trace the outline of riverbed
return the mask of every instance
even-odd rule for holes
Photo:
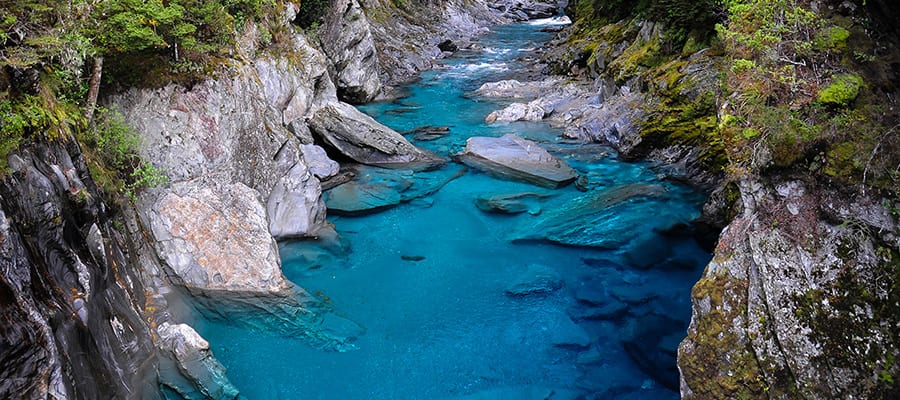
[[[252,330],[223,321],[196,321],[197,327],[228,371],[229,378],[247,399],[494,399],[593,398],[661,399],[678,397],[675,352],[690,319],[690,289],[711,257],[689,235],[690,221],[699,215],[704,195],[667,179],[649,164],[620,162],[613,150],[602,145],[569,143],[559,139],[561,131],[541,122],[484,123],[485,116],[509,101],[480,98],[471,93],[485,82],[522,76],[527,60],[552,34],[539,30],[551,20],[494,27],[473,49],[461,50],[405,88],[401,99],[360,107],[378,121],[408,136],[413,143],[446,158],[462,150],[468,137],[515,134],[534,141],[573,166],[584,178],[579,186],[550,189],[499,179],[452,162],[437,171],[386,171],[360,167],[359,174],[377,179],[402,179],[425,187],[434,182],[446,183],[431,195],[425,190],[394,207],[366,215],[329,216],[341,238],[339,245],[303,241],[280,243],[285,276],[329,305],[337,315],[358,323],[365,331],[344,352],[326,351],[302,339]],[[478,197],[529,194],[520,214],[489,213],[475,206]],[[441,130],[442,135],[416,137],[412,131],[427,125]]]

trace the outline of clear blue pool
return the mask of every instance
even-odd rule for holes
[[[233,381],[247,399],[474,399],[599,398],[661,399],[678,398],[674,351],[690,320],[690,290],[710,256],[678,228],[698,215],[704,195],[660,179],[647,165],[620,162],[608,148],[557,143],[558,132],[542,123],[484,125],[483,118],[500,103],[466,95],[484,82],[502,79],[522,68],[519,59],[550,37],[531,24],[500,26],[481,40],[484,50],[464,51],[446,61],[446,68],[423,74],[420,81],[407,87],[410,95],[396,102],[371,104],[361,108],[381,122],[401,132],[425,125],[450,127],[451,133],[439,140],[415,143],[445,156],[461,149],[469,136],[498,136],[512,131],[537,141],[552,149],[588,178],[589,192],[579,192],[573,185],[556,191],[497,179],[472,170],[435,193],[370,216],[329,218],[350,247],[348,252],[324,249],[313,242],[281,243],[284,274],[292,281],[333,306],[336,313],[366,328],[354,343],[355,349],[344,352],[323,351],[300,338],[283,337],[219,321],[195,321]],[[474,206],[477,196],[538,191],[551,197],[531,200],[530,211],[515,215],[487,214]],[[517,281],[533,282],[537,276],[551,276],[550,292],[513,297],[505,292]],[[563,245],[543,239],[549,236],[596,244],[592,247]],[[443,170],[415,175],[450,176],[462,167],[450,162]],[[590,200],[607,205],[593,210],[564,208]],[[637,194],[616,198],[615,193]]]

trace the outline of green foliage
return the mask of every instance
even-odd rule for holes
[[[23,138],[26,123],[23,118],[13,111],[12,103],[7,100],[0,100],[0,174],[7,173],[7,155],[11,152],[18,148]]]
[[[738,74],[744,72],[748,71],[755,70],[757,67],[756,63],[752,60],[742,59],[735,59],[732,64],[731,71]]]
[[[817,97],[818,102],[828,106],[839,107],[846,107],[851,102],[857,98],[861,89],[864,85],[864,81],[860,76],[853,74],[842,74],[835,77],[830,85],[820,91]]]
[[[130,128],[119,113],[110,111],[104,108],[97,108],[96,117],[97,124],[82,137],[83,143],[96,149],[107,165],[117,169],[127,168],[134,161],[136,149],[140,143],[140,139]]]
[[[140,143],[140,138],[124,121],[123,117],[119,113],[98,107],[95,118],[96,124],[92,129],[85,130],[80,134],[78,139],[84,146],[85,156],[94,178],[100,186],[108,193],[122,193],[133,200],[136,192],[144,188],[161,186],[169,183],[169,179],[164,172],[151,164],[136,152]]]

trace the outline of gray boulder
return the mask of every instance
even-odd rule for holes
[[[174,279],[189,289],[228,291],[251,293],[284,295],[290,292],[290,285],[281,272],[277,247],[269,232],[265,209],[257,200],[258,192],[240,183],[224,184],[200,180],[175,183],[171,189],[157,200],[150,213],[150,227],[157,241],[157,251],[175,274]]]
[[[296,237],[313,236],[319,227],[323,226],[325,222],[325,208],[321,196],[321,187],[319,182],[313,175],[310,168],[302,162],[297,162],[274,186],[266,204],[270,235],[277,239]]]
[[[364,164],[395,168],[412,169],[431,169],[442,165],[444,161],[435,155],[418,148],[407,141],[403,136],[379,123],[348,104],[335,102],[326,105],[315,112],[309,120],[309,124],[315,135],[323,139],[327,144],[354,160]]]
[[[468,165],[482,170],[494,176],[505,179],[517,180],[545,187],[556,188],[564,186],[574,181],[577,177],[576,171],[568,165],[565,161],[554,156],[534,142],[521,138],[513,134],[508,134],[499,138],[483,137],[473,137],[468,139],[465,150],[460,154],[456,156],[458,160]]]
[[[549,112],[539,105],[532,102],[527,104],[519,103],[513,103],[503,109],[491,112],[485,119],[485,123],[502,122],[525,121],[541,121]]]
[[[487,97],[511,98],[529,100],[533,100],[550,90],[559,86],[562,80],[558,78],[548,78],[541,81],[521,82],[517,80],[503,80],[495,82],[488,82],[481,85],[474,93],[475,95]]]
[[[300,150],[302,157],[312,174],[318,179],[323,180],[333,177],[339,172],[340,166],[337,162],[329,158],[324,149],[317,145],[309,144],[304,144],[300,146]]]

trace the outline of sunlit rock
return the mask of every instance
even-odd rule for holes
[[[473,137],[468,139],[465,150],[456,156],[458,160],[468,165],[482,170],[490,174],[501,178],[522,181],[545,187],[556,188],[569,184],[577,178],[577,173],[563,160],[552,155],[536,143],[512,134],[508,134],[498,138],[486,137]]]

